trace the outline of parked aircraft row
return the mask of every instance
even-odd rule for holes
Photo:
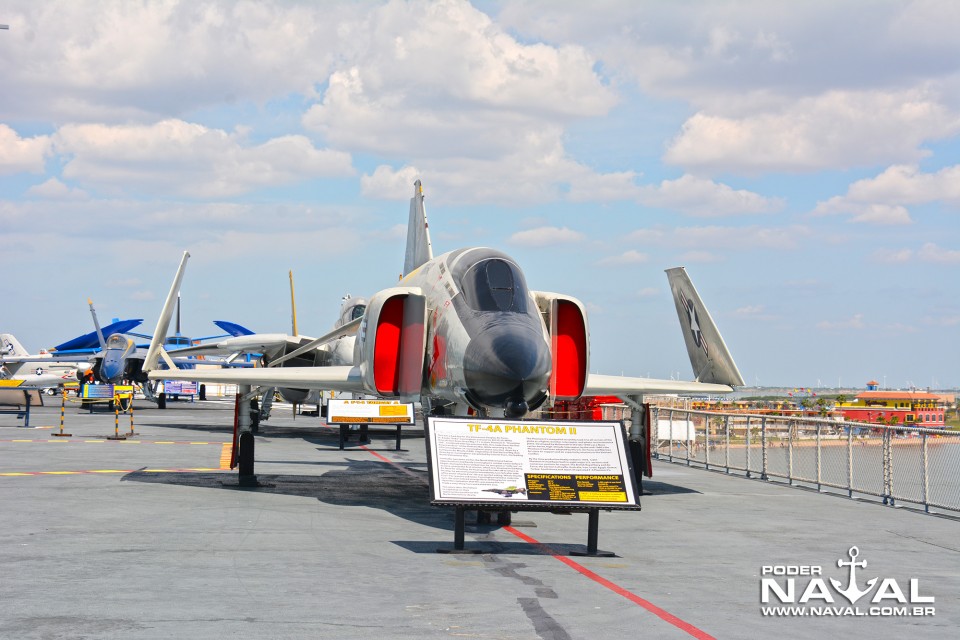
[[[101,329],[92,301],[88,302],[95,330],[34,354],[29,353],[13,334],[0,334],[0,379],[22,380],[28,387],[49,388],[61,386],[66,382],[82,380],[101,382],[107,384],[136,383],[141,384],[145,397],[156,400],[156,383],[150,385],[142,367],[146,352],[146,345],[138,345],[133,338],[149,339],[153,337],[132,332],[142,323],[142,319],[115,320]],[[179,346],[225,336],[220,335],[194,339],[183,336],[180,331],[179,303],[178,299],[176,334],[166,339],[165,344],[174,354]],[[178,368],[193,368],[197,358],[177,355],[174,360]],[[216,320],[237,333],[253,333],[239,325]]]

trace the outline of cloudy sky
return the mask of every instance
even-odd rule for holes
[[[183,333],[210,336],[214,319],[231,319],[258,331],[287,331],[290,323],[288,270],[295,272],[299,331],[316,336],[331,328],[342,294],[367,295],[394,282],[402,266],[407,204],[417,177],[424,185],[436,253],[478,244],[501,248],[519,260],[533,289],[565,292],[583,300],[591,313],[592,371],[689,378],[691,373],[662,269],[686,265],[749,384],[805,386],[860,386],[872,377],[891,386],[960,386],[960,299],[960,2],[922,2],[482,2],[476,1],[300,2],[11,0],[0,7],[0,134],[0,331],[13,333],[31,350],[92,330],[85,300],[93,298],[101,319],[140,317],[151,330],[183,249],[192,253],[184,284]]]

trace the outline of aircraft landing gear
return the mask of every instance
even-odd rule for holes
[[[241,480],[246,476],[255,478],[254,471],[254,444],[255,440],[252,432],[244,432],[239,435],[238,446],[238,467]]]
[[[508,510],[504,510],[497,512],[497,524],[501,526],[509,526],[512,521],[512,513]],[[488,525],[492,523],[492,512],[483,510],[482,509],[477,511],[477,525]]]
[[[253,408],[255,401],[251,392],[251,386],[241,385],[238,390],[238,401],[236,407],[237,449],[238,479],[240,487],[255,487],[259,485],[255,471],[255,440],[253,432],[254,416],[259,416],[259,412]]]
[[[258,400],[255,398],[250,401],[250,407],[249,411],[250,419],[250,431],[253,433],[258,433],[259,429],[260,415],[259,405]]]

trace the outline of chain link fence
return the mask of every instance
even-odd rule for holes
[[[890,505],[903,502],[921,506],[929,513],[933,508],[960,513],[960,432],[848,422],[817,418],[711,412],[659,407],[652,407],[653,456],[661,460],[815,489],[854,497],[876,499]]]

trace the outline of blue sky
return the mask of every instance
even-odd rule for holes
[[[142,317],[151,329],[183,249],[192,254],[183,288],[183,332],[209,336],[214,319],[230,319],[260,331],[287,331],[290,323],[287,270],[296,278],[299,330],[317,336],[332,326],[342,294],[367,295],[394,282],[402,266],[407,204],[417,177],[424,185],[436,253],[481,243],[508,251],[524,268],[531,288],[576,295],[590,310],[592,371],[689,379],[691,373],[662,269],[686,265],[748,382],[766,385],[859,387],[872,378],[891,386],[960,387],[958,361],[960,237],[960,5],[952,2],[504,2],[428,1],[352,2],[13,2],[0,4],[0,83],[0,247],[7,273],[0,283],[0,327],[34,350],[92,330],[85,299],[92,297],[102,318]]]

